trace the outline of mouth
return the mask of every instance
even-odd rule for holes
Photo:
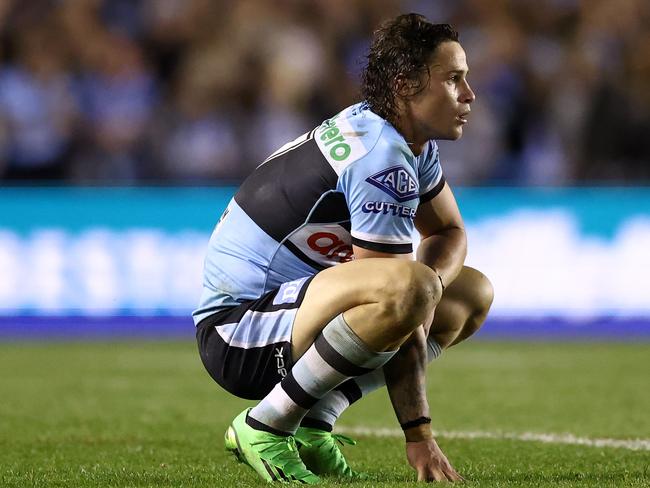
[[[457,115],[456,119],[462,124],[466,124],[467,122],[467,116],[469,115],[470,111],[468,111]]]

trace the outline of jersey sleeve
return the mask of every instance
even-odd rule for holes
[[[419,198],[419,187],[417,177],[402,153],[389,145],[381,143],[365,156],[346,168],[339,178],[338,188],[345,196],[350,214],[352,243],[357,246],[371,250],[394,254],[412,253],[412,235],[414,228],[414,220]]]
[[[432,199],[440,193],[444,187],[445,181],[440,161],[438,146],[434,141],[430,141],[427,153],[420,171],[419,177],[420,193],[420,204],[424,203]]]

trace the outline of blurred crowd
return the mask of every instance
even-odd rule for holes
[[[359,99],[358,83],[372,31],[383,20],[411,10],[424,14],[433,22],[449,22],[459,30],[470,68],[469,81],[478,96],[462,141],[440,143],[444,172],[455,185],[502,184],[544,185],[650,183],[650,1],[641,0],[239,0],[0,0],[0,181],[44,180],[74,184],[205,184],[242,179],[273,150]]]

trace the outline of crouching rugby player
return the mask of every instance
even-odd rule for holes
[[[448,25],[433,25],[420,15],[408,14],[385,23],[375,32],[363,78],[363,101],[347,108],[273,153],[242,184],[214,230],[205,262],[203,292],[199,308],[194,312],[200,356],[210,376],[227,391],[241,398],[261,400],[235,417],[225,435],[226,448],[266,480],[317,483],[321,476],[363,477],[348,465],[339,447],[353,440],[331,432],[343,410],[385,384],[405,435],[407,459],[421,480],[461,480],[433,438],[425,386],[426,364],[479,329],[492,302],[492,285],[480,272],[464,266],[466,239],[463,223],[453,195],[443,176],[436,139],[460,139],[475,96],[466,80],[468,65],[456,32]],[[412,234],[416,228],[422,240],[414,260]]]

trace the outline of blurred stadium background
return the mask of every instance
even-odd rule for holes
[[[650,3],[644,0],[455,1],[431,0],[277,0],[128,0],[22,1],[0,0],[0,336],[6,338],[147,336],[193,337],[189,314],[199,298],[202,261],[209,234],[238,183],[271,151],[358,99],[358,79],[372,30],[384,19],[406,11],[422,12],[435,22],[450,22],[459,29],[470,67],[469,79],[478,97],[462,141],[440,144],[444,171],[457,196],[469,230],[469,264],[483,270],[495,283],[496,301],[483,337],[650,338]]]

